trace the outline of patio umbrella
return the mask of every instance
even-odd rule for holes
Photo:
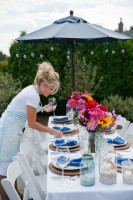
[[[17,41],[27,43],[53,43],[66,44],[70,45],[70,55],[71,61],[72,79],[71,81],[72,85],[72,89],[74,92],[75,88],[75,61],[74,57],[75,49],[75,44],[80,43],[101,42],[99,43],[105,42],[118,41],[131,39],[131,38],[123,34],[106,29],[100,26],[89,23],[85,20],[81,18],[74,16],[73,15],[73,11],[70,11],[70,16],[57,20],[52,24],[43,28],[23,36],[16,39]]]

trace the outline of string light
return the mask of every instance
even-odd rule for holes
[[[17,53],[16,52],[16,57],[19,58],[19,54]]]
[[[31,56],[32,57],[34,57],[34,53],[32,51]]]
[[[70,51],[68,48],[67,54],[67,58],[69,61],[70,57]],[[20,55],[16,49],[16,58],[19,58],[20,56]],[[35,55],[32,51],[31,54],[30,54],[33,59],[35,56]],[[110,52],[109,51],[107,48],[104,53],[106,54]],[[125,52],[125,50],[123,49],[121,50],[120,50],[123,55]],[[117,52],[114,50],[112,50],[111,53],[114,54]],[[23,58],[26,59],[27,57],[26,53],[25,55],[24,53]],[[41,59],[42,58],[45,56],[42,54],[39,55]],[[91,51],[90,54],[93,55],[94,55],[94,51]],[[53,47],[49,48],[52,50],[50,51],[54,51],[54,48]]]
[[[41,53],[40,58],[43,58],[43,55]]]
[[[115,51],[112,51],[112,54],[115,54]]]
[[[53,49],[55,48],[51,47],[51,51],[55,50]]]

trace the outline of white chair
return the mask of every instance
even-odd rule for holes
[[[40,132],[34,129],[29,128],[27,124],[25,127],[25,129],[24,134],[22,140],[22,142],[29,140],[27,141],[32,141],[33,144],[36,149],[38,154],[39,154],[40,158],[40,159],[45,167],[47,166],[48,158],[48,146],[47,137],[48,133],[46,133]]]
[[[124,137],[133,147],[133,123],[130,123],[130,124],[127,129],[124,135]]]
[[[7,172],[7,178],[3,179],[1,182],[1,183],[7,194],[10,200],[21,200],[20,196],[19,196],[15,187],[15,183],[18,177],[21,177],[23,181],[25,186],[24,189],[23,200],[28,200],[29,198],[30,197],[35,200],[41,200],[45,199],[45,193],[40,193],[33,182],[25,169],[25,168],[22,167],[19,161],[19,160],[15,159],[8,167]]]
[[[34,129],[32,129],[32,139],[35,146],[38,151],[38,152],[40,155],[44,155],[47,154],[48,150],[48,143],[46,139],[46,137],[44,141],[43,139],[40,132]],[[46,133],[45,133],[43,134],[48,134]]]
[[[41,187],[41,190],[44,192],[46,192],[47,177],[46,174],[45,169],[40,160],[31,142],[27,141],[26,141],[20,145],[20,151],[17,155],[21,161],[21,163],[23,166],[27,171],[30,176],[31,178],[32,176],[32,180],[36,186],[36,187]],[[38,185],[39,183],[39,186]]]
[[[127,130],[130,124],[130,121],[127,120],[124,127],[123,127],[121,131],[121,134],[124,138],[125,133]]]
[[[127,121],[125,117],[119,116],[118,120],[116,121],[116,132],[117,132],[122,136],[123,136],[128,127],[130,123],[130,121]],[[121,128],[117,128],[117,127],[121,126]]]
[[[35,169],[37,170],[39,174],[45,174],[45,169],[41,162],[39,157],[35,149],[34,148],[34,147],[31,141],[27,141],[23,142],[20,146],[20,152],[22,152],[29,163],[32,169],[35,170]]]

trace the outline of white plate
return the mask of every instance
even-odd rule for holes
[[[126,139],[125,142],[122,144],[116,144],[114,143],[111,145],[116,146],[123,146],[127,143]]]
[[[71,166],[69,165],[63,169],[68,170],[73,170],[80,169],[80,166]],[[56,161],[52,161],[54,162],[52,163],[54,167],[55,167],[59,169],[61,169],[56,163]]]
[[[132,159],[132,158],[131,154],[130,156],[124,156],[125,159],[125,157],[131,159]],[[118,167],[122,167],[122,165],[121,164],[117,164]],[[132,162],[133,164],[133,161],[131,161]]]
[[[66,134],[64,133],[69,133],[75,130],[73,129],[71,129],[62,133]]]
[[[114,146],[123,146],[127,143],[126,139],[125,142],[122,144],[110,143],[111,144]],[[109,138],[108,136],[107,139]],[[123,139],[122,136],[121,138]],[[110,138],[113,139],[115,138]]]
[[[67,133],[71,132],[75,129],[70,128],[70,130],[63,132],[64,134]],[[62,132],[61,128],[62,130],[62,127],[59,127]],[[55,128],[55,130],[56,130],[56,129]]]
[[[75,147],[79,145],[79,141],[77,140],[76,139],[77,143],[77,144],[72,146],[68,146],[66,147],[71,148]],[[62,148],[65,148],[66,146],[56,146],[54,141],[52,144],[52,145],[56,147]],[[70,140],[65,140],[68,141]]]

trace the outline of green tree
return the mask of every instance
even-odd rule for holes
[[[4,110],[5,110],[7,106],[10,102],[14,96],[16,96],[21,89],[21,82],[18,80],[13,79],[11,75],[7,73],[0,73],[0,116]]]
[[[2,51],[0,51],[0,61],[8,60],[6,59],[8,58],[7,55],[2,53]]]

